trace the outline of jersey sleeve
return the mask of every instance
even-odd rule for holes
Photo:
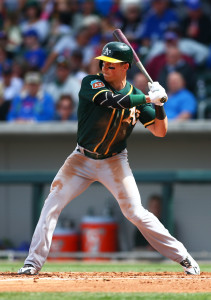
[[[139,121],[146,127],[154,123],[155,119],[155,110],[150,103],[147,103],[147,104],[139,106],[139,107],[136,108],[139,109],[140,109],[140,114]]]
[[[93,101],[93,103],[95,99],[100,93],[109,91],[110,90],[106,87],[104,82],[97,76],[88,75],[82,80],[81,87],[79,94],[79,98],[82,98],[89,101]]]

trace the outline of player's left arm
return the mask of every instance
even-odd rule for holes
[[[163,137],[166,135],[168,126],[168,122],[166,114],[163,106],[161,106],[155,105],[155,116],[154,123],[148,126],[147,127],[148,130],[154,135],[158,137]]]
[[[147,127],[149,131],[153,133],[153,135],[154,135],[158,137],[163,137],[166,135],[167,131],[168,123],[167,118],[164,107],[164,103],[161,102],[161,100],[164,96],[167,100],[168,98],[165,90],[158,82],[154,82],[152,83],[148,83],[149,87],[149,92],[147,97],[146,95],[146,102],[154,103],[155,115],[154,123],[152,124],[151,124]]]

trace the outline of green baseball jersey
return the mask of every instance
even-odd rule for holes
[[[136,88],[128,82],[126,82],[126,87],[119,91],[115,90],[107,83],[102,74],[96,75],[87,75],[82,81],[81,88],[79,94],[78,119],[78,126],[77,141],[79,145],[90,151],[106,155],[119,152],[126,148],[126,141],[138,120],[146,127],[148,125],[154,123],[155,115],[155,111],[151,104],[144,104],[128,109],[115,109],[98,105],[94,101],[96,96],[100,93],[110,91],[114,94],[130,95],[131,94],[143,94],[140,90]]]

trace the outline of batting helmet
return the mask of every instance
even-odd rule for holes
[[[102,55],[95,58],[100,60],[100,67],[102,67],[102,61],[105,61],[113,63],[126,62],[131,66],[133,59],[133,54],[132,50],[127,44],[120,42],[110,42],[105,45],[102,51]]]

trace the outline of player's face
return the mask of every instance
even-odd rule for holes
[[[102,67],[102,72],[106,81],[110,83],[116,81],[123,79],[121,78],[126,76],[126,70],[127,72],[126,64],[124,63],[115,63],[105,62],[104,60]]]

